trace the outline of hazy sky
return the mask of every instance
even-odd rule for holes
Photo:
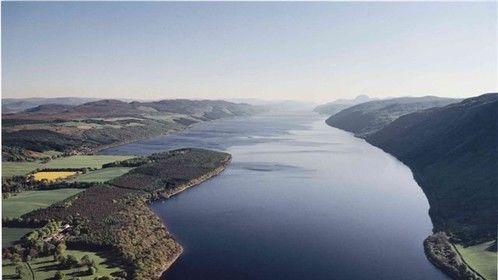
[[[497,2],[467,3],[433,3],[423,2],[401,3],[348,3],[342,2],[288,3],[168,2],[96,2],[44,3],[2,2],[2,82],[3,97],[37,97],[80,96],[110,98],[227,98],[304,99],[320,102],[366,94],[380,97],[406,95],[473,96],[497,90]]]

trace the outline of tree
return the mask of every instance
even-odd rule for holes
[[[57,246],[57,254],[60,255],[64,255],[66,251],[66,247],[67,248],[65,244],[66,243],[59,243]]]
[[[127,273],[126,271],[120,271],[116,272],[115,276],[125,279],[127,279],[128,274]]]
[[[97,271],[97,269],[93,266],[89,266],[88,270],[88,274],[91,275],[95,275]]]
[[[15,264],[17,264],[21,262],[22,260],[21,256],[20,256],[17,252],[13,254],[12,258],[12,262]]]
[[[21,275],[22,277],[24,267],[21,265],[17,265],[15,269],[15,271],[17,278],[21,278]]]
[[[61,266],[62,265],[65,266],[66,264],[66,257],[61,255],[59,255],[58,257],[57,255],[57,260]]]
[[[78,260],[75,256],[71,255],[68,255],[66,259],[66,263],[65,264],[69,267],[77,267],[79,265],[79,261]]]
[[[29,255],[28,256],[32,258],[37,257],[39,254],[38,250],[35,248],[30,248],[29,253]]]
[[[54,276],[54,279],[56,280],[60,280],[64,279],[64,275],[61,271],[57,271]]]
[[[88,255],[84,255],[81,259],[80,263],[84,266],[88,266],[88,267],[93,265],[94,263],[94,262]]]

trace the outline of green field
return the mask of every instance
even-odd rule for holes
[[[81,182],[105,182],[122,175],[126,173],[133,168],[123,167],[114,167],[112,168],[107,168],[91,171],[85,174],[78,175],[75,179],[70,181]]]
[[[131,158],[134,156],[124,156],[102,155],[74,155],[76,156],[65,157],[61,157],[50,161],[43,166],[49,169],[72,168],[87,168],[85,167],[94,168],[101,168],[103,164],[110,163],[115,161],[119,161]]]
[[[19,193],[13,195],[6,199],[2,199],[2,218],[15,218],[39,208],[44,208],[49,206],[56,202],[63,200],[80,192],[84,189],[55,189],[57,190],[35,191],[27,191]]]
[[[71,277],[77,277],[82,280],[92,280],[98,276],[108,276],[120,270],[118,267],[112,265],[110,261],[102,254],[93,252],[74,250],[67,250],[66,255],[72,255],[80,259],[85,255],[87,255],[97,263],[97,273],[93,275],[88,275],[85,267],[81,268],[61,269],[60,271],[66,275],[66,279],[71,279]],[[53,260],[53,257],[43,257],[41,258],[36,258],[29,262],[34,274],[36,280],[45,280],[52,279],[57,271],[57,262]],[[2,279],[14,279],[16,266],[7,262],[2,264]],[[29,269],[25,262],[23,265],[28,273]],[[29,272],[28,275],[32,275]]]
[[[2,227],[2,248],[5,248],[10,246],[13,245],[13,242],[17,241],[26,234],[36,229],[32,228],[12,228]]]
[[[493,242],[491,241],[468,247],[465,248],[460,245],[456,245],[457,249],[464,259],[467,264],[482,275],[488,280],[493,280],[497,279],[497,253],[495,250],[494,252],[486,250],[487,248],[491,246]]]
[[[39,162],[2,162],[2,177],[23,176],[41,167],[43,165]]]

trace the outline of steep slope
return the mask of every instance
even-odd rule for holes
[[[498,94],[494,93],[467,99],[461,102],[444,107],[430,109],[402,116],[378,132],[367,137],[367,141],[392,154],[409,166],[414,173],[416,179],[427,195],[430,205],[430,214],[436,231],[444,231],[452,233],[465,242],[471,243],[484,239],[496,238],[497,230],[496,226],[498,201],[497,191],[498,187],[498,149],[497,133],[498,129]]]
[[[353,99],[340,99],[315,107],[313,111],[323,115],[327,115],[329,116],[335,114],[340,111],[355,105],[375,100],[375,98],[371,98],[366,95],[360,95]]]
[[[401,116],[428,108],[444,106],[459,101],[458,99],[442,98],[431,96],[423,97],[408,97],[396,98],[384,100],[372,101],[356,105],[341,111],[327,119],[325,122],[331,126],[352,132],[357,136],[364,137],[381,129]]]

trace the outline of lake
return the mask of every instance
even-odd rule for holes
[[[413,178],[410,169],[393,157],[346,132],[327,126],[323,117],[311,113],[293,112],[216,121],[199,124],[179,134],[159,137],[107,149],[104,154],[147,154],[180,147],[200,147],[227,151],[233,155],[233,161],[222,174],[165,201],[153,203],[151,207],[185,249],[184,253],[164,276],[170,279],[446,279],[424,256],[422,241],[431,233],[432,226],[428,213],[429,205],[422,191]]]

